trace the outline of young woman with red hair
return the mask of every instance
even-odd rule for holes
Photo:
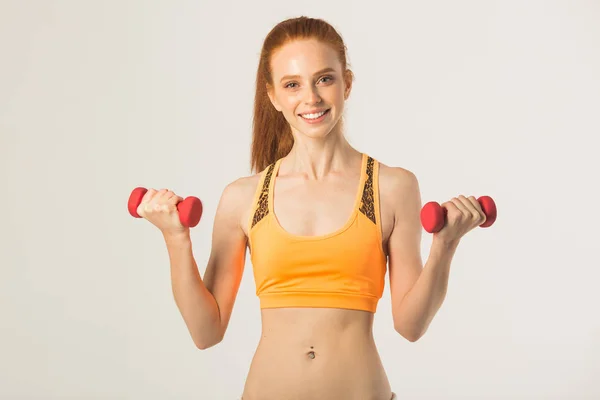
[[[372,333],[374,314],[383,292],[385,273],[389,270],[394,329],[411,343],[423,336],[445,297],[451,260],[461,237],[486,219],[475,197],[458,196],[442,205],[448,209],[448,225],[434,235],[428,262],[423,266],[420,253],[421,228],[420,219],[421,200],[416,176],[405,168],[387,166],[350,146],[343,133],[344,104],[351,92],[354,73],[348,68],[345,43],[333,27],[321,19],[302,17],[282,21],[265,37],[257,73],[251,162],[255,175],[243,177],[227,185],[221,197],[215,218],[211,253],[204,276],[200,277],[192,252],[189,231],[178,220],[175,206],[182,198],[167,190],[148,192],[139,213],[160,228],[164,235],[170,256],[174,297],[196,346],[204,350],[219,343],[225,335],[242,276],[246,255],[249,248],[261,310],[262,334],[248,373],[242,396],[243,400],[324,399],[388,400],[396,398],[382,364]],[[459,214],[473,216],[469,219],[453,217]]]

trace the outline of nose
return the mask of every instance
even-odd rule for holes
[[[320,102],[321,102],[321,98],[318,92],[318,88],[312,85],[308,85],[310,86],[307,86],[307,90],[305,92],[305,103],[308,104],[316,104]]]

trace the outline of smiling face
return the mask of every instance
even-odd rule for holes
[[[350,71],[342,71],[342,65],[336,52],[332,47],[313,39],[291,41],[280,48],[271,56],[272,85],[267,85],[269,97],[274,107],[283,114],[290,125],[294,136],[301,134],[315,138],[326,136],[336,128],[344,110],[344,103],[350,94],[352,80]]]

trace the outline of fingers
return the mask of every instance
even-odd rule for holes
[[[144,207],[146,212],[149,213],[156,211],[156,212],[161,211],[162,207],[162,202],[161,204],[162,197],[169,191],[166,189],[161,189],[157,191],[155,189],[154,192],[153,196],[148,199],[148,201],[144,202]]]
[[[460,211],[465,217],[471,217],[471,210],[470,212],[469,207],[463,200],[464,196],[460,195],[458,196],[460,197],[452,197],[451,201]]]
[[[157,192],[155,189],[150,189],[152,188],[148,189],[144,196],[142,198],[141,203],[146,203],[154,197]]]
[[[170,205],[176,206],[179,203],[184,200],[183,198],[177,195],[172,192],[169,192],[172,194],[170,198],[168,198],[167,203]]]
[[[148,189],[148,190],[143,197],[138,208],[138,214],[144,218],[148,213],[163,211],[171,211],[176,209],[177,204],[184,199],[168,189],[162,189],[158,190],[152,189]]]
[[[474,220],[478,225],[484,222],[486,218],[481,206],[477,200],[474,196],[469,196],[468,198],[463,195],[459,195],[459,197],[454,199],[458,200],[463,208],[461,211],[463,211],[465,216],[470,218]]]
[[[165,207],[166,207],[168,211],[173,211],[177,209],[177,204],[184,200],[183,198],[177,195],[171,191],[170,191],[165,194]]]
[[[146,215],[147,209],[147,205],[151,199],[155,196],[157,190],[149,188],[146,192],[142,198],[136,210],[138,215],[145,218],[147,214]]]
[[[481,205],[474,196],[469,196],[468,199],[475,209],[479,215],[478,222],[479,225],[484,223],[485,222],[487,218],[481,206]]]
[[[437,237],[444,237],[445,240],[458,240],[469,231],[485,222],[486,218],[481,206],[474,196],[465,197],[464,195],[460,195],[440,205],[446,210],[447,225],[450,229],[443,228]]]
[[[449,221],[454,221],[458,219],[453,216],[458,215],[462,215],[462,211],[457,207],[456,203],[451,200],[441,204],[442,207],[446,209],[446,214],[448,222]]]
[[[458,220],[471,220],[474,224],[479,225],[483,223],[486,218],[480,204],[474,196],[465,197],[464,195],[459,195],[458,197],[454,197],[449,201],[444,204],[448,210],[449,217],[456,215]]]

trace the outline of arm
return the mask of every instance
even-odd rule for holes
[[[223,192],[215,216],[212,238],[212,247],[203,280],[200,275],[193,254],[189,231],[180,236],[165,236],[170,260],[172,288],[175,301],[196,346],[201,349],[206,349],[217,344],[223,339],[232,311],[241,280],[245,262],[246,246],[246,238],[239,224],[241,207],[240,185],[238,180],[228,185]]]
[[[420,221],[421,200],[418,180],[411,171],[400,169],[394,187],[396,203],[394,226],[389,241],[389,270],[394,328],[406,339],[413,342],[423,336],[443,302],[446,295],[451,261],[458,245],[457,242],[447,243],[434,237],[428,260],[423,268],[422,264],[420,250],[422,227]]]

